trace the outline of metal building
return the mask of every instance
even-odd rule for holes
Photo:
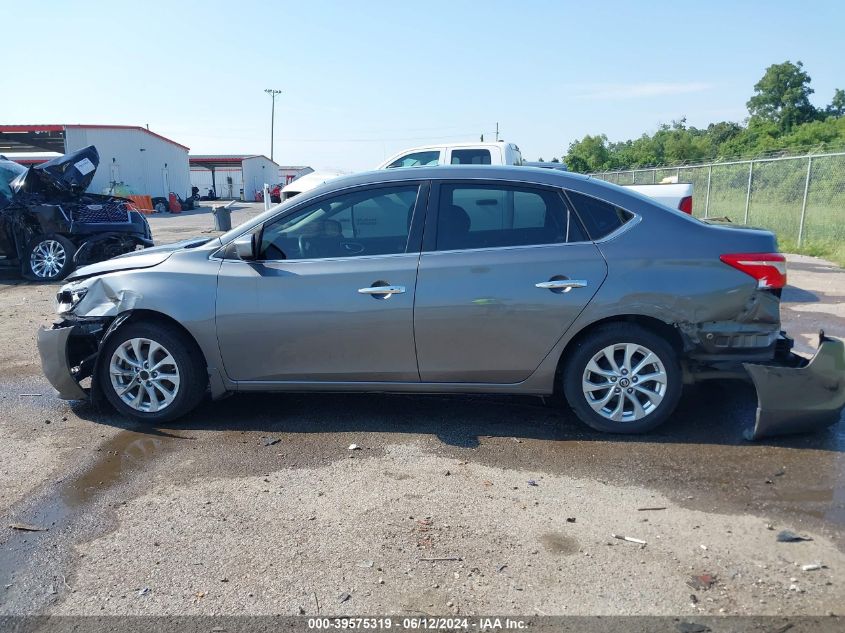
[[[170,191],[185,197],[191,194],[190,170],[187,147],[140,126],[98,125],[61,125],[0,125],[0,154],[51,152],[62,154],[93,145],[97,148],[100,158],[100,164],[89,189],[92,193],[101,193],[121,183],[139,195],[167,196]]]
[[[213,190],[218,197],[226,199],[237,199],[253,201],[262,190],[264,182],[269,185],[286,184],[299,176],[313,171],[310,167],[298,166],[280,166],[263,155],[193,155],[189,157],[191,182],[192,186],[198,187],[201,195],[206,195],[209,190]]]

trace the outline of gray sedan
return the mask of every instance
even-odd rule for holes
[[[672,416],[685,383],[710,377],[753,378],[761,396],[755,435],[809,429],[835,423],[845,402],[845,356],[841,342],[823,338],[817,355],[810,362],[790,353],[791,340],[780,331],[779,301],[786,278],[785,262],[770,231],[710,225],[619,187],[567,172],[519,167],[448,167],[380,171],[334,180],[274,208],[222,236],[147,249],[77,270],[58,294],[59,322],[38,334],[44,372],[63,398],[78,399],[101,394],[121,414],[156,424],[192,411],[209,391],[212,398],[245,391],[340,391],[532,394],[540,396],[561,392],[578,418],[600,431],[635,433],[651,430]]]

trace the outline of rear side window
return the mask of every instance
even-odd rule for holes
[[[591,239],[599,240],[613,232],[633,218],[633,214],[610,203],[573,191],[566,191],[567,194],[584,224]]]
[[[443,184],[440,188],[437,222],[436,249],[441,250],[450,250],[552,244],[582,241],[586,239],[579,224],[558,193],[554,191],[503,185]]]
[[[417,152],[405,155],[395,160],[387,166],[388,169],[393,168],[410,167],[439,165],[440,150],[431,150],[427,151]]]
[[[487,165],[491,165],[491,155],[489,149],[463,149],[459,150],[452,150],[451,155],[451,164]]]

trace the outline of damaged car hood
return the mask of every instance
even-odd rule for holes
[[[99,162],[99,155],[95,146],[89,146],[53,159],[42,164],[32,166],[14,180],[10,185],[13,193],[43,193],[80,194],[86,191],[93,179]]]
[[[124,254],[108,260],[79,268],[67,277],[67,281],[76,281],[86,278],[113,272],[154,267],[166,261],[174,252],[184,249],[200,246],[211,241],[206,237],[183,240],[171,244],[148,248]]]

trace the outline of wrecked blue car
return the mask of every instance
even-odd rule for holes
[[[0,267],[19,269],[24,277],[37,281],[53,281],[63,279],[76,267],[93,263],[153,245],[149,224],[143,215],[133,208],[131,201],[115,196],[86,193],[100,161],[96,147],[90,146],[29,168],[0,155]]]

